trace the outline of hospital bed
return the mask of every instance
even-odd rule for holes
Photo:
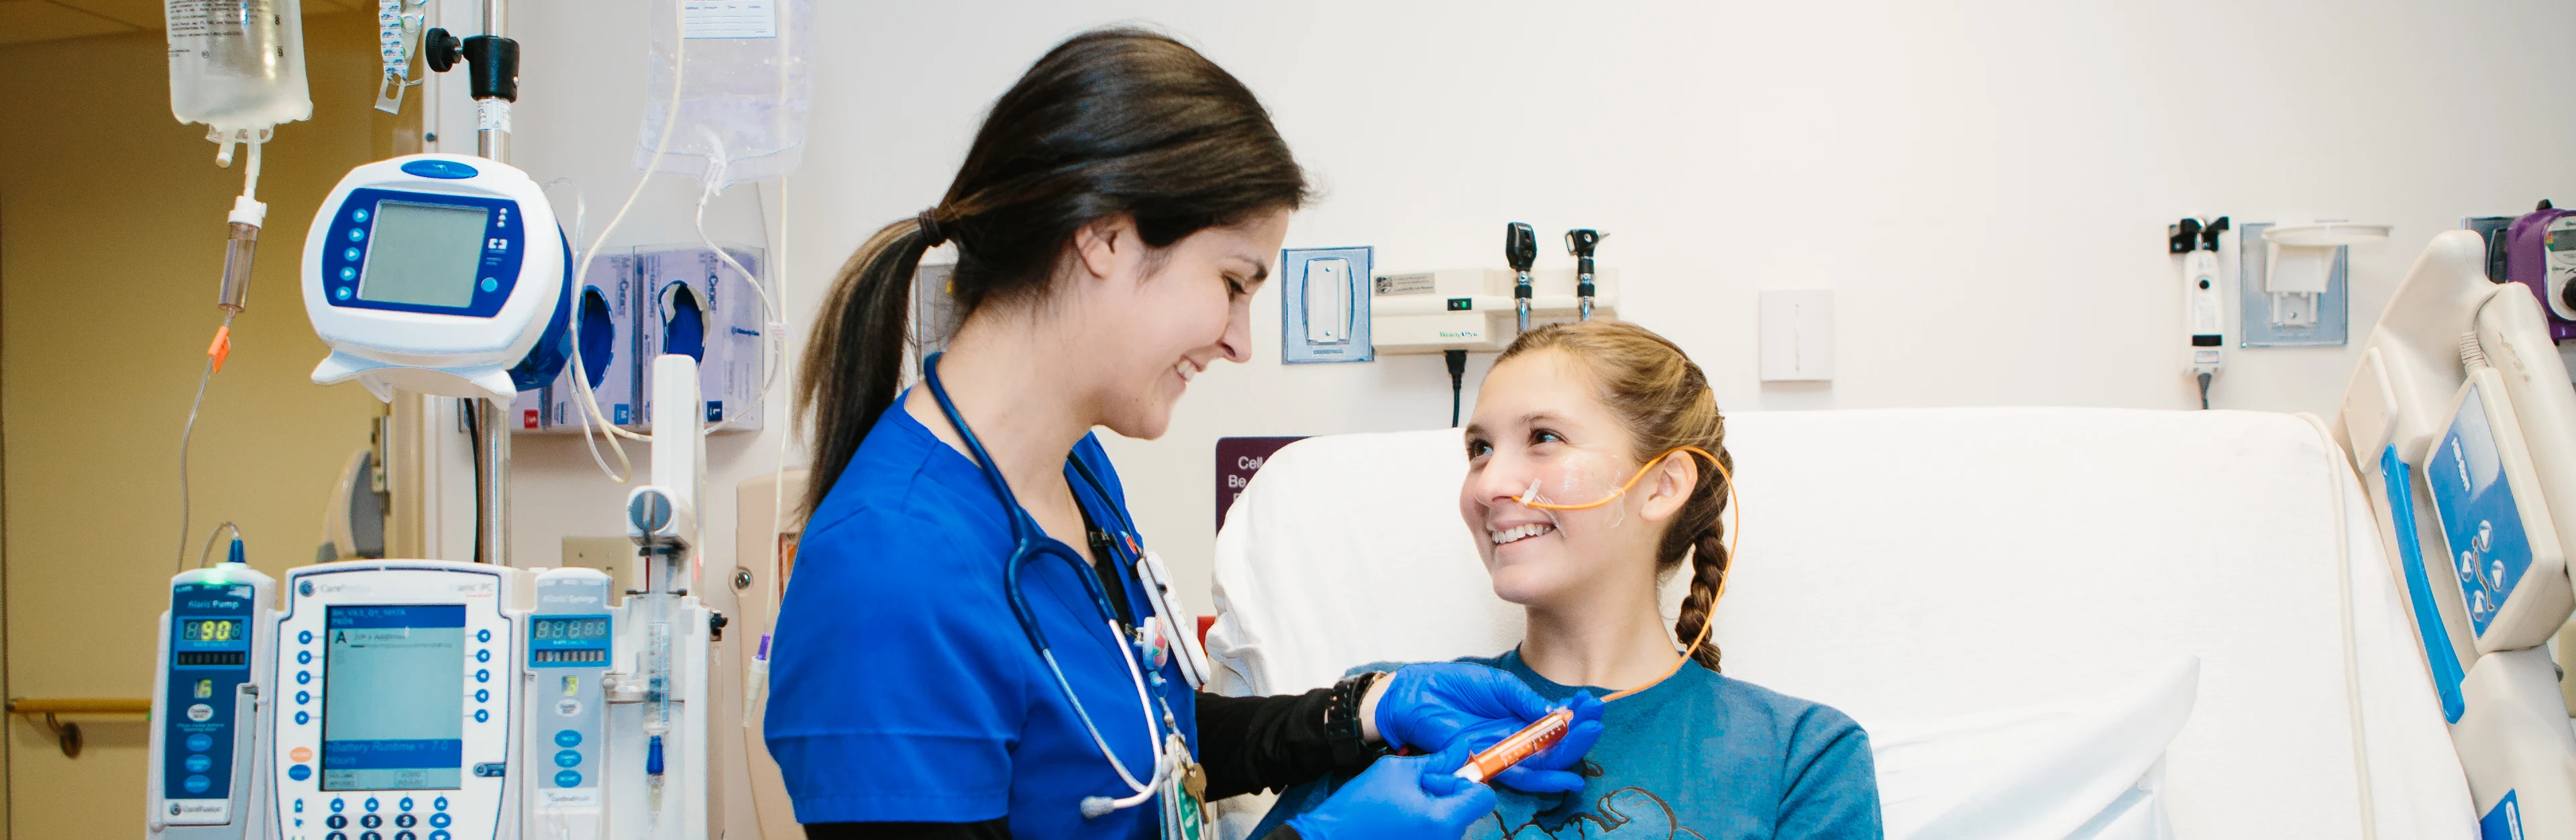
[[[2470,795],[2362,486],[2328,425],[2306,415],[2053,408],[1736,412],[1728,424],[1743,506],[1739,554],[1713,629],[1729,675],[1840,708],[1871,731],[1889,837],[2179,837],[2460,838],[2477,836]],[[1494,655],[1518,642],[1521,610],[1494,597],[1455,504],[1465,467],[1457,431],[1439,430],[1310,438],[1279,450],[1241,493],[1216,541],[1216,621],[1207,639],[1218,692],[1240,695],[1309,691],[1364,663]],[[1222,837],[1240,837],[1268,807],[1258,794],[1217,803]],[[1681,592],[1664,592],[1668,619]]]

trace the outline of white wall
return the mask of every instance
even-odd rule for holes
[[[818,84],[807,164],[785,188],[789,310],[803,323],[832,271],[867,234],[939,197],[988,103],[1050,44],[1087,26],[1124,20],[1158,23],[1197,45],[1259,93],[1326,198],[1296,218],[1289,246],[1376,245],[1381,269],[1496,265],[1502,224],[1529,221],[1541,232],[1543,267],[1570,261],[1552,245],[1571,226],[1607,230],[1602,262],[1623,272],[1626,315],[1677,340],[1710,372],[1726,410],[1992,405],[2187,407],[2175,260],[2163,251],[2164,225],[2180,216],[2228,214],[2248,222],[2295,210],[2397,225],[2391,242],[2354,249],[2354,337],[2364,336],[2416,251],[2463,216],[2521,212],[2542,196],[2576,201],[2576,112],[2554,106],[2553,85],[2576,75],[2576,6],[2549,2],[2399,3],[1681,3],[863,3],[817,0]],[[1277,363],[1277,293],[1255,301],[1255,362],[1200,377],[1163,440],[1111,442],[1140,522],[1204,610],[1216,437],[1407,429],[1445,423],[1448,383],[1437,356],[1383,357],[1376,364],[1283,367]],[[594,228],[636,179],[629,159],[644,94],[646,4],[596,1],[513,5],[527,60],[517,121],[518,161],[540,180],[566,174],[588,186]],[[551,558],[562,534],[616,534],[619,497],[573,443],[521,439],[516,479],[518,555]],[[1829,386],[1762,386],[1755,378],[1754,293],[1783,286],[1837,289],[1841,376]],[[2213,394],[2218,407],[2330,414],[2355,356],[2350,348],[2237,350]],[[712,443],[714,569],[728,559],[732,482],[773,465],[771,431]],[[616,240],[628,244],[682,240],[693,181],[658,181]],[[757,238],[762,219],[748,188],[712,210],[721,237]]]

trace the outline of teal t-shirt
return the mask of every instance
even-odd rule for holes
[[[1532,795],[1497,786],[1498,808],[1465,832],[1468,840],[1575,840],[1663,840],[1769,838],[1883,838],[1878,790],[1867,734],[1852,719],[1831,707],[1785,695],[1691,664],[1657,686],[1604,707],[1605,732],[1577,770],[1588,779],[1584,789],[1575,793]],[[1251,836],[1260,837],[1289,818],[1319,805],[1347,777],[1333,777],[1289,790]],[[1549,681],[1526,667],[1516,650],[1497,657],[1460,660],[1510,671],[1551,702],[1570,698],[1578,689]],[[1390,670],[1390,665],[1370,665],[1353,671]]]

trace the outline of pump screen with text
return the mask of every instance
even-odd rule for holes
[[[462,776],[462,739],[465,690],[464,605],[388,605],[384,606],[335,606],[328,609],[321,769],[323,791],[436,789],[459,789]]]

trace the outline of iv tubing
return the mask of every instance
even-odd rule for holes
[[[632,460],[614,438],[621,436],[634,440],[650,440],[649,436],[634,434],[611,423],[601,410],[583,372],[580,351],[580,317],[571,318],[570,363],[577,374],[572,377],[583,427],[585,444],[608,477],[621,484],[629,483],[633,472]],[[652,154],[637,183],[608,223],[583,251],[575,272],[575,286],[584,278],[597,251],[612,234],[635,204],[667,151],[677,116],[680,94],[685,77],[685,38],[678,38],[674,45],[672,95],[667,106],[665,124]],[[594,424],[605,432],[624,472],[608,470],[598,451],[596,439],[592,436]],[[684,20],[675,15],[674,26],[684,28]],[[684,9],[684,5],[675,3],[675,9]]]
[[[175,562],[181,570],[185,569],[184,547],[190,536],[190,502],[188,469],[189,455],[194,426],[217,360],[213,353],[209,353],[183,429],[179,458],[179,474],[181,510],[180,539]],[[221,330],[227,330],[236,314],[227,310]]]

